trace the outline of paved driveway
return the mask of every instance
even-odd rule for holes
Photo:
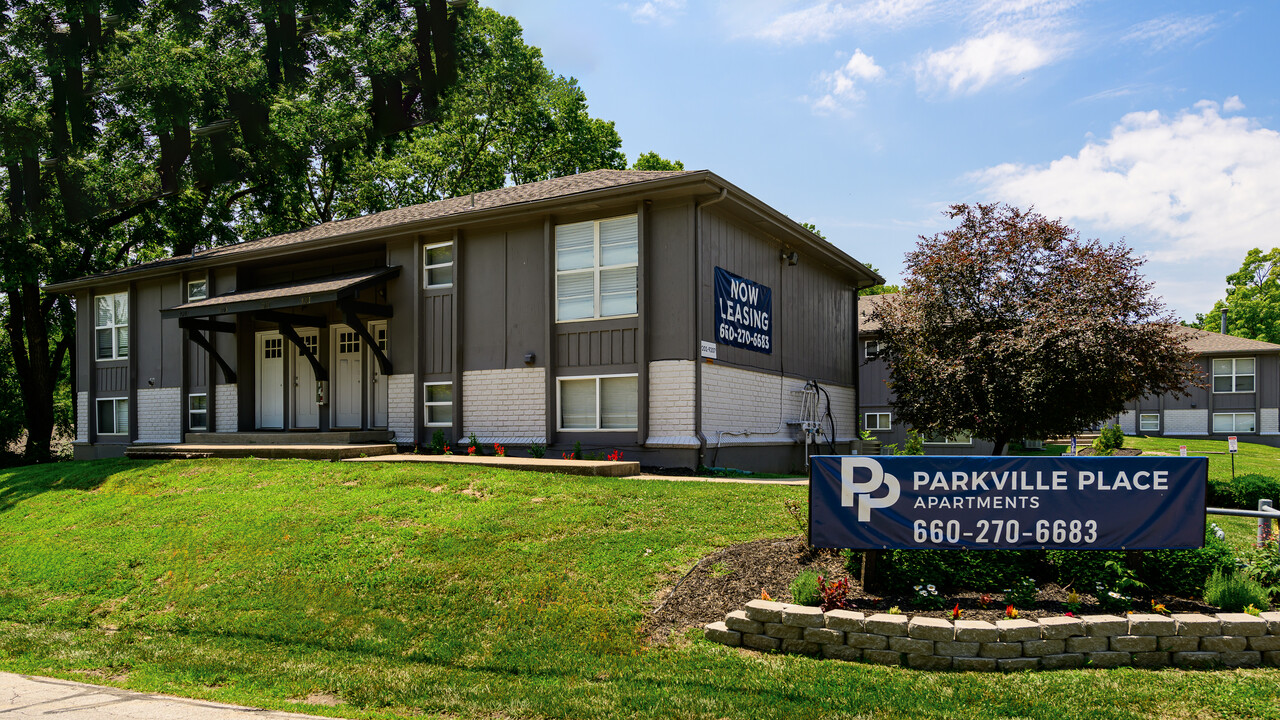
[[[0,719],[23,718],[58,718],[62,720],[247,720],[251,718],[265,718],[271,720],[315,720],[315,716],[250,708],[211,702],[144,693],[63,680],[6,673],[0,673]]]

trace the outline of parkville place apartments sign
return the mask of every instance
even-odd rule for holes
[[[1207,457],[1025,457],[819,456],[812,458],[810,482],[810,542],[817,547],[864,549],[1181,549],[1203,547]]]

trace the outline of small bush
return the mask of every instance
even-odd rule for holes
[[[1111,455],[1117,449],[1123,447],[1124,436],[1123,432],[1118,425],[1114,425],[1105,426],[1100,433],[1099,437],[1095,439],[1092,445],[1095,455]]]
[[[806,570],[800,573],[791,583],[789,587],[793,603],[808,606],[818,606],[823,602],[819,587],[819,575],[815,572]]]
[[[911,456],[920,456],[924,455],[923,436],[914,429],[910,429],[907,433],[906,439],[901,450],[895,448],[894,455]]]
[[[1233,573],[1227,574],[1215,572],[1206,583],[1204,598],[1205,602],[1228,612],[1240,612],[1250,605],[1260,608],[1269,607],[1269,593],[1260,583],[1247,577]]]
[[[1037,589],[1034,579],[1030,577],[1022,577],[1005,590],[1004,595],[1005,602],[1016,607],[1026,608],[1035,604],[1037,597]]]
[[[909,591],[924,577],[946,589],[998,590],[1010,586],[1019,579],[1036,573],[1043,554],[1037,551],[992,550],[986,551],[914,550],[894,550],[886,553],[883,559],[881,576],[887,587],[903,592]]]
[[[1111,575],[1106,568],[1107,561],[1123,561],[1124,553],[1119,551],[1071,550],[1051,550],[1045,552],[1046,562],[1050,569],[1050,576],[1053,581],[1064,587],[1072,587],[1091,593],[1098,584],[1104,584],[1110,581]]]
[[[1241,569],[1245,576],[1256,581],[1265,588],[1273,595],[1280,593],[1280,548],[1274,540],[1259,548],[1251,547],[1247,549],[1241,554],[1240,559],[1243,564]]]
[[[544,445],[535,443],[530,446],[529,452],[531,457],[534,458],[539,459],[544,457],[546,449]]]
[[[1215,572],[1230,572],[1236,565],[1232,549],[1224,540],[1218,539],[1214,533],[1207,531],[1204,548],[1185,550],[1154,550],[1141,553],[1135,570],[1137,579],[1154,591],[1189,597],[1197,595],[1202,591],[1208,578]]]
[[[1275,504],[1280,504],[1280,479],[1256,474],[1247,474],[1236,477],[1229,485],[1231,497],[1237,508],[1256,510],[1260,499],[1270,499]]]

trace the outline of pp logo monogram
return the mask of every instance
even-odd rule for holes
[[[857,518],[858,522],[870,522],[870,511],[874,508],[887,508],[896,503],[900,496],[900,483],[895,476],[885,473],[880,463],[873,459],[865,457],[843,457],[841,467],[841,506],[854,508],[856,495]],[[862,481],[855,481],[855,475],[866,475],[866,473],[856,473],[859,468],[869,471],[870,477]],[[887,487],[887,493],[881,497],[872,497],[871,494],[883,485]]]

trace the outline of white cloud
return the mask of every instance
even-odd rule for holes
[[[1255,246],[1272,247],[1280,243],[1280,134],[1247,117],[1222,117],[1221,109],[1244,107],[1235,96],[1221,106],[1209,101],[1171,117],[1156,111],[1132,113],[1123,117],[1106,140],[1088,142],[1077,155],[1063,157],[1045,166],[1003,164],[972,175],[990,197],[1023,206],[1034,204],[1041,213],[1091,224],[1099,229],[1126,233],[1157,262],[1170,263],[1223,259],[1237,264],[1247,250]],[[1222,283],[1215,273],[1214,284]]]
[[[1231,96],[1225,100],[1222,106],[1222,110],[1225,112],[1238,112],[1244,110],[1245,106],[1238,96]]]
[[[669,24],[673,22],[675,17],[683,13],[685,5],[685,0],[648,0],[642,3],[622,3],[619,8],[630,14],[634,21],[642,23],[650,23]]]
[[[1204,15],[1191,17],[1172,15],[1167,15],[1132,26],[1122,40],[1148,43],[1152,52],[1159,52],[1174,46],[1194,41],[1216,28],[1213,15]]]
[[[846,30],[866,26],[900,26],[929,16],[940,7],[946,4],[937,0],[869,0],[847,4],[825,0],[803,8],[782,13],[754,32],[757,37],[779,42],[798,43],[827,40]]]
[[[885,69],[876,64],[873,57],[865,54],[860,49],[856,49],[852,56],[839,68],[832,72],[822,74],[821,81],[825,86],[826,93],[812,104],[813,109],[820,114],[838,113],[847,111],[849,104],[861,101],[865,95],[862,87],[864,83],[878,81],[885,76]]]
[[[976,92],[999,80],[1022,75],[1052,62],[1062,53],[1061,48],[1045,40],[1019,36],[1000,31],[983,36],[971,38],[947,49],[929,53],[916,64],[917,84],[924,93],[944,90],[954,95]]]

